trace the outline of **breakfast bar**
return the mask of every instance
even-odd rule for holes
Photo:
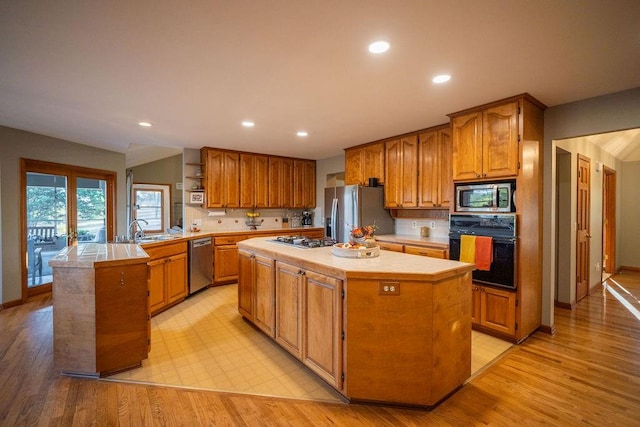
[[[238,284],[240,313],[343,395],[349,401],[388,403],[425,407],[432,407],[452,393],[471,375],[471,272],[476,268],[473,264],[381,250],[378,256],[367,258],[336,257],[332,247],[304,248],[279,244],[268,238],[252,238],[238,243],[240,258],[240,271]]]

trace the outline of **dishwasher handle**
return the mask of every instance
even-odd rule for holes
[[[210,245],[212,244],[211,238],[203,238],[199,239],[193,240],[191,242],[191,246],[195,248],[196,247],[198,247]]]

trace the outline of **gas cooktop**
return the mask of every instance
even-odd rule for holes
[[[331,246],[336,243],[336,242],[331,239],[313,239],[307,238],[303,236],[279,236],[274,239],[267,241],[274,243],[282,244],[298,248],[305,249],[309,249],[318,247]]]

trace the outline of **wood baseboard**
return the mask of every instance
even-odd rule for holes
[[[623,271],[624,270],[638,272],[640,271],[640,267],[628,266],[621,266],[618,271],[619,272]]]
[[[5,302],[1,304],[0,305],[0,309],[7,309],[9,308],[18,306],[23,304],[23,302],[21,299],[17,299],[19,300],[16,300]]]
[[[560,308],[562,308],[572,310],[575,308],[575,303],[570,303],[562,302],[555,300],[554,302],[554,306]]]
[[[546,333],[550,335],[554,335],[556,332],[556,330],[555,325],[549,325],[551,326],[546,325],[542,325],[537,329],[540,331]]]

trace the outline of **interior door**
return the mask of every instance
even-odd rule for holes
[[[604,166],[603,201],[603,251],[602,270],[604,274],[614,274],[615,270],[616,224],[616,171]]]
[[[590,255],[590,164],[590,159],[582,155],[578,155],[577,188],[577,233],[576,242],[577,246],[576,257],[576,303],[588,294],[589,289]]]
[[[102,243],[113,239],[115,223],[115,172],[97,170],[68,165],[22,159],[21,163],[22,189],[21,205],[22,241],[22,260],[23,300],[37,294],[50,291],[53,277],[48,261],[68,245],[95,243]]]

